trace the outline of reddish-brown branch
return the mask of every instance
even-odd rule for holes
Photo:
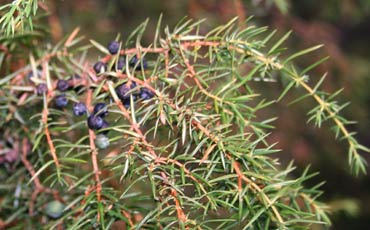
[[[187,176],[200,186],[201,190],[206,194],[207,194],[207,192],[202,185],[202,183],[194,177],[190,171],[185,167],[185,165],[177,161],[177,160],[165,157],[158,157],[155,161],[155,163],[161,163],[166,164],[170,163],[174,164],[183,169]]]
[[[97,149],[95,145],[95,134],[93,130],[89,129],[89,139],[91,152],[91,156],[94,173],[95,177],[96,189],[97,199],[99,203],[101,200],[101,193],[102,187],[100,179],[100,174],[97,157],[98,153]],[[90,88],[87,92],[86,103],[87,108],[89,108],[91,107],[92,95],[92,91]]]
[[[76,28],[75,28],[66,41],[64,45],[66,47],[68,47],[75,38],[80,30],[80,28],[78,27]]]
[[[27,170],[32,177],[34,178],[33,181],[37,189],[42,188],[42,185],[38,177],[35,172],[33,167],[29,161],[27,159],[27,153],[28,151],[27,146],[28,142],[27,139],[24,138],[22,142],[22,149],[21,160]]]
[[[165,77],[168,78],[169,72],[169,50],[165,50],[164,55],[165,53]]]
[[[176,213],[177,211],[177,216],[180,221],[186,224],[187,218],[182,208],[182,206],[178,198],[178,196],[177,191],[173,188],[171,186],[170,190],[171,190],[170,194],[172,197],[175,203]],[[164,172],[161,172],[161,175],[164,180],[164,183],[168,185],[170,184],[170,183],[167,176]],[[186,228],[187,229],[188,229],[187,225]]]
[[[55,147],[52,140],[49,129],[48,128],[48,110],[47,106],[46,106],[43,111],[42,115],[42,119],[44,126],[44,132],[47,140],[48,146],[49,144],[49,149],[54,162],[58,171],[60,168],[60,164],[57,156]]]
[[[238,191],[241,192],[242,190],[242,179],[238,174]]]
[[[39,177],[37,176],[35,171],[32,165],[27,159],[27,155],[29,150],[28,147],[29,144],[27,139],[25,137],[22,142],[22,152],[20,156],[22,162],[29,173],[33,179],[33,182],[35,186],[35,190],[32,193],[31,198],[29,204],[29,215],[33,217],[34,211],[34,204],[38,196],[38,194],[44,192],[53,194],[54,198],[55,199],[60,201],[63,202],[63,199],[59,196],[59,192],[45,187],[41,184]]]
[[[189,72],[188,76],[190,76],[194,81],[202,93],[211,98],[222,103],[222,102],[225,103],[230,104],[229,102],[225,101],[221,98],[217,97],[217,96],[210,93],[205,89],[197,77],[197,75],[193,65],[191,65],[189,59],[187,58],[182,50],[180,50],[180,53],[183,60]]]
[[[246,183],[251,186],[252,190],[260,194],[262,197],[267,203],[268,207],[270,207],[274,213],[279,223],[283,224],[284,222],[280,214],[275,206],[268,196],[264,193],[260,187],[250,179],[244,175],[242,171],[238,162],[233,160],[232,156],[230,154],[226,154],[226,156],[232,163],[238,178],[238,187],[239,191],[241,190],[242,186],[242,180]],[[193,125],[200,130],[217,144],[219,141],[219,139],[211,134],[212,133],[203,126],[203,125],[196,121],[193,121]]]
[[[238,162],[233,160],[231,156],[232,155],[226,154],[227,158],[231,161],[233,162],[233,167],[238,177],[238,186],[240,182],[240,180],[242,180],[246,183],[252,187],[252,189],[262,197],[262,201],[260,202],[266,201],[268,207],[271,208],[279,223],[283,225],[284,221],[281,216],[279,212],[276,207],[275,207],[273,202],[262,190],[258,185],[244,175],[242,171]]]
[[[135,227],[134,226],[134,222],[133,221],[130,213],[124,210],[121,211],[122,213],[127,219],[131,228]]]
[[[201,131],[208,137],[217,144],[219,142],[219,138],[211,133],[210,131],[199,122],[195,120],[192,120],[192,125],[194,126]]]
[[[198,41],[187,42],[183,42],[181,45],[182,48],[193,47],[205,46],[208,47],[216,47],[220,46],[221,42],[215,41],[206,41],[196,40]]]
[[[208,159],[209,154],[210,154],[217,145],[217,143],[215,143],[207,149],[204,154],[202,158],[199,163],[200,164],[201,164]]]
[[[136,138],[133,142],[128,151],[127,152],[128,155],[131,155],[137,145],[138,145],[140,138]],[[131,132],[131,129],[130,130]]]
[[[173,109],[179,111],[182,109],[178,108],[173,102],[168,99],[163,98],[163,97],[159,92],[146,82],[134,77],[130,77],[129,80],[136,82],[137,84],[142,86],[145,87],[151,91],[157,96],[159,100],[163,101]],[[192,120],[192,125],[194,126],[206,134],[206,136],[210,137],[215,143],[219,143],[219,137],[215,136],[206,128],[200,123],[195,120]],[[124,115],[129,121],[131,124],[131,118],[128,112],[122,105],[120,101],[116,101],[116,103],[119,107],[121,106],[122,107],[121,111],[122,111]],[[128,78],[126,75],[122,74],[118,74],[119,77],[124,78]],[[129,152],[131,153],[132,152],[135,145],[132,145]],[[163,161],[165,159],[163,158],[160,158],[155,160],[159,161]],[[145,138],[142,134],[141,137],[142,138],[146,139]],[[206,159],[202,159],[203,162]],[[131,129],[134,127],[132,125]]]
[[[0,50],[3,51],[7,56],[9,53],[8,48],[4,45],[0,44]]]
[[[84,193],[84,199],[82,199],[81,203],[82,205],[85,204],[86,200],[91,193],[92,192],[95,190],[95,186],[88,185]],[[82,209],[81,211],[83,211]]]
[[[171,189],[171,195],[173,198],[175,202],[175,205],[177,213],[178,219],[184,223],[187,221],[187,218],[185,214],[177,197],[177,193],[175,189]]]
[[[142,53],[162,53],[166,52],[167,49],[163,48],[148,48],[150,47],[146,48],[141,47],[139,48],[134,48],[123,50],[122,49],[120,55],[131,54],[137,54],[139,49]]]
[[[33,216],[34,212],[34,204],[36,200],[38,195],[41,191],[40,189],[36,188],[33,192],[31,196],[31,199],[29,205],[29,215],[32,216]]]

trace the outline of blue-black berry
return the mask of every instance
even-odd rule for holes
[[[129,64],[130,64],[131,67],[136,67],[136,70],[140,70],[143,69],[143,70],[147,69],[148,65],[148,64],[145,58],[138,59],[140,58],[136,57],[138,56],[136,55],[132,57]]]
[[[42,84],[37,85],[36,91],[37,95],[41,96],[42,95],[45,93],[45,95],[48,91],[48,88],[46,84],[44,83],[40,83]]]
[[[131,102],[130,98],[129,97],[128,99],[122,100],[122,102],[126,109],[130,108]]]
[[[41,78],[42,74],[42,70],[39,66],[36,70],[36,75],[35,77],[33,71],[30,71],[27,75],[28,80],[32,82],[33,82],[32,78]]]
[[[131,104],[131,100],[130,97],[124,100],[122,100],[122,102],[126,109],[130,108]],[[135,101],[137,97],[135,96],[137,95],[131,95],[133,100],[134,101]]]
[[[71,78],[77,79],[81,79],[81,76],[79,74],[75,73]]]
[[[67,106],[68,104],[68,100],[64,94],[60,95],[59,95],[55,97],[55,103],[56,107],[61,108],[63,108]]]
[[[101,61],[97,61],[99,62],[95,63],[93,67],[95,72],[98,74],[106,71],[107,67],[107,64]]]
[[[62,92],[66,91],[68,90],[70,86],[68,81],[66,80],[61,80],[63,79],[59,80],[58,79],[57,85],[57,89]]]
[[[122,71],[124,69],[126,62],[125,58],[123,57],[119,57],[118,61],[117,62],[117,70]],[[115,69],[115,66],[113,66],[113,69]]]
[[[108,49],[111,54],[117,54],[117,53],[119,49],[119,44],[120,46],[119,42],[115,41],[111,41],[108,45]]]
[[[105,129],[109,127],[109,123],[107,121],[103,120],[103,124],[101,128],[98,129],[100,130],[101,129]],[[109,130],[105,130],[103,131],[99,131],[100,133],[105,135],[108,134]]]
[[[103,118],[102,118],[99,116],[93,114],[88,117],[87,122],[89,128],[95,130],[101,129],[103,126],[104,122]]]
[[[87,109],[86,105],[82,102],[78,102],[74,104],[73,107],[73,114],[76,116],[81,116],[85,114],[86,114],[87,110]]]
[[[33,76],[33,72],[32,71],[28,73],[27,76],[28,80],[29,79],[30,81]]]
[[[77,81],[81,79],[81,76],[78,74],[72,74],[74,75],[68,78],[68,82],[72,82],[73,84],[76,80]]]
[[[136,87],[136,83],[134,82],[126,82],[128,83],[124,83],[116,87],[115,91],[116,91],[118,97],[123,101],[130,98],[130,93],[127,93],[131,90]]]
[[[94,106],[93,113],[96,115],[102,117],[106,117],[104,116],[108,115],[108,111],[107,107],[105,103],[98,103]]]
[[[140,95],[141,99],[146,100],[150,99],[154,97],[154,93],[150,90],[147,88],[141,88],[140,93]]]

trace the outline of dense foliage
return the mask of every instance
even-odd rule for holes
[[[297,88],[302,95],[292,103],[302,103],[309,98],[317,104],[308,114],[308,121],[319,127],[326,121],[331,122],[336,139],[346,141],[343,145],[348,147],[348,163],[355,174],[365,173],[365,163],[358,151],[370,151],[358,143],[346,126],[351,123],[338,113],[348,104],[339,104],[335,98],[341,91],[329,94],[319,89],[326,76],[311,86],[309,72],[326,60],[326,57],[299,70],[292,61],[321,47],[314,47],[282,57],[282,45],[290,33],[277,40],[265,27],[254,26],[252,21],[248,21],[248,28],[239,28],[235,19],[206,33],[201,33],[202,21],[182,20],[174,28],[162,27],[160,18],[151,45],[142,45],[141,38],[147,26],[147,20],[126,38],[117,37],[106,46],[92,39],[88,45],[83,37],[78,37],[79,28],[56,44],[49,44],[44,40],[48,35],[46,28],[33,26],[31,14],[36,13],[37,1],[15,1],[0,9],[14,9],[25,14],[21,17],[2,15],[1,60],[0,98],[1,150],[1,227],[60,228],[72,229],[83,228],[109,229],[116,225],[137,229],[293,229],[309,228],[313,224],[329,225],[326,206],[318,201],[320,184],[308,189],[304,183],[315,175],[306,170],[299,178],[291,178],[290,174],[294,169],[293,163],[284,168],[272,156],[277,150],[266,139],[273,130],[273,121],[280,118],[260,116],[260,112],[281,100],[290,90]],[[284,87],[278,98],[269,101],[255,86],[255,82],[270,84],[281,83]],[[101,54],[99,58],[90,57],[91,50],[98,50]]]

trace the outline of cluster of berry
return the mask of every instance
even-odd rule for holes
[[[133,101],[137,101],[138,97],[142,99],[142,100],[146,100],[151,99],[154,95],[154,93],[147,88],[144,87],[140,88],[140,89],[139,93],[134,93],[132,92],[135,88],[137,86],[135,82],[130,81],[120,85],[115,88],[115,92],[126,108],[130,107],[131,100],[130,97],[132,97]]]
[[[155,94],[147,88],[143,87],[135,91],[137,84],[133,81],[129,81],[119,85],[115,88],[115,92],[126,108],[130,108],[131,100],[135,101],[139,98],[143,100],[150,100]],[[109,128],[109,123],[104,119],[108,114],[107,104],[103,103],[98,103],[94,106],[93,113],[88,116],[87,121],[87,126],[93,130],[99,130]],[[64,93],[72,88],[70,83],[73,78],[67,80],[59,79],[55,88],[62,93],[55,97],[55,106],[60,109],[65,108],[68,104],[68,99]],[[136,55],[131,58],[128,66],[137,70],[144,70],[148,67],[147,62],[144,58],[139,59]],[[72,111],[75,116],[81,116],[87,114],[87,108],[84,102],[77,102],[73,104]],[[118,54],[121,45],[117,41],[113,41],[108,44],[108,49],[111,54],[114,55]],[[107,69],[107,64],[99,60],[93,67],[94,71],[98,74],[104,73]],[[39,83],[36,88],[36,93],[40,96],[48,92],[48,86],[44,83]],[[117,70],[121,71],[124,69],[126,62],[126,58],[123,56],[119,56],[117,63]],[[98,136],[102,137],[106,139],[107,130],[102,130]],[[30,74],[30,79],[32,76],[32,71]],[[77,74],[75,78],[80,78]],[[113,67],[114,71],[116,68],[114,65]]]
[[[137,86],[135,82],[130,81],[120,85],[115,88],[116,93],[126,108],[130,107],[131,102],[130,97],[132,97],[134,102],[139,96],[142,100],[147,100],[153,97],[154,93],[148,89],[144,87],[140,88],[140,92],[138,94],[132,93],[135,87]],[[130,59],[129,66],[137,70],[141,70],[141,69],[145,70],[148,66],[146,59],[142,58],[140,59],[135,55]],[[110,54],[115,55],[119,52],[120,45],[118,41],[113,41],[108,44],[108,50]],[[107,63],[101,62],[103,61],[99,61],[93,66],[94,70],[97,74],[105,72],[107,69]],[[117,61],[117,70],[121,71],[124,69],[126,62],[125,56],[120,56]],[[114,65],[113,68],[114,70],[116,68]]]
[[[137,70],[143,70],[147,69],[148,65],[148,64],[145,58],[139,58],[135,55],[130,59],[129,63],[129,67],[134,68]],[[105,72],[108,68],[107,63],[106,63],[102,61],[98,61],[93,65],[94,70],[97,74]],[[119,56],[118,60],[117,61],[117,66],[113,65],[112,69],[114,70],[123,71],[126,65],[126,58],[123,56]],[[108,44],[108,50],[112,55],[116,55],[119,51],[120,46],[119,42],[115,41],[113,41]]]
[[[71,89],[71,86],[68,80],[58,80],[57,85],[56,87],[58,91],[59,91],[63,93],[55,97],[55,105],[56,107],[61,109],[67,106],[68,104],[68,100],[66,96],[63,92],[65,92]]]
[[[109,126],[108,122],[103,119],[104,117],[108,115],[108,111],[107,107],[105,103],[98,103],[94,106],[93,113],[87,117],[87,124],[90,129],[94,130],[98,130],[106,128]],[[74,115],[77,116],[81,116],[87,114],[87,108],[84,102],[77,102],[73,104],[72,110]],[[55,97],[55,104],[57,108],[61,109],[67,106],[68,104],[68,100],[65,94],[61,94]],[[71,88],[69,83],[65,80],[58,80],[57,84],[57,88],[60,92],[64,92],[70,89]],[[107,131],[101,133],[107,134]]]
[[[75,74],[74,77],[69,78],[71,79],[66,80],[60,79],[62,80],[58,80],[56,88],[61,92],[64,92],[72,88],[70,82],[73,81],[73,78],[78,79],[82,78],[77,74]],[[48,93],[48,88],[46,83],[38,83],[36,87],[36,91],[37,95],[41,96],[44,94]],[[31,71],[29,74],[29,79],[31,79],[33,77],[33,73]],[[82,88],[78,86],[76,88],[75,86],[75,91],[78,91]],[[41,74],[39,74],[39,72],[37,77],[40,78]],[[39,69],[38,71],[40,71]],[[63,105],[62,107],[64,107]]]

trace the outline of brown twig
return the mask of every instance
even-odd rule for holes
[[[195,71],[194,67],[190,64],[189,60],[185,55],[181,48],[180,50],[181,56],[189,72],[188,76],[190,76],[194,81],[202,93],[211,98],[222,103],[230,104],[231,103],[223,100],[223,99],[216,96],[208,92],[203,86],[197,77],[196,71]]]
[[[48,128],[48,112],[47,103],[45,103],[45,106],[42,113],[42,119],[44,126],[44,131],[47,141],[51,155],[56,166],[58,171],[60,168],[60,164],[57,156],[55,147],[52,140],[49,129]]]
[[[28,141],[25,137],[22,142],[22,154],[20,155],[21,159],[22,162],[29,173],[34,179],[33,180],[34,183],[36,188],[41,188],[43,187],[37,175],[36,174],[32,165],[27,159],[28,148],[27,150]]]
[[[34,211],[34,204],[39,194],[43,192],[49,193],[53,194],[54,198],[59,201],[63,202],[63,198],[59,197],[59,192],[55,190],[50,189],[43,186],[31,163],[27,160],[28,149],[28,145],[29,145],[28,141],[25,137],[22,142],[22,153],[20,157],[23,164],[31,176],[32,176],[34,185],[35,185],[35,189],[32,193],[31,198],[29,204],[29,215],[33,217]]]
[[[171,195],[173,198],[174,199],[177,213],[178,219],[184,223],[186,223],[187,219],[187,218],[182,208],[178,198],[177,197],[177,193],[175,189],[171,189]]]
[[[134,222],[133,221],[130,213],[124,210],[121,211],[122,213],[127,219],[131,228],[135,227],[134,226]]]
[[[237,161],[233,161],[233,166],[237,175],[239,180],[241,179],[245,182],[251,186],[254,191],[259,193],[267,203],[267,206],[271,208],[279,223],[283,225],[284,221],[281,216],[279,212],[273,203],[274,203],[263,191],[258,185],[251,180],[245,176],[240,168],[239,164]],[[226,156],[228,157],[230,161],[232,161],[232,157],[228,154]]]
[[[175,165],[176,165],[184,170],[184,171],[188,176],[191,179],[200,186],[201,190],[205,193],[203,194],[207,194],[207,192],[204,188],[201,182],[195,178],[192,174],[185,166],[185,165],[177,161],[177,160],[165,157],[158,157],[155,161],[155,163],[161,163],[166,164],[171,163]]]
[[[167,48],[164,53],[165,55],[165,77],[168,78],[169,74],[169,51]]]
[[[170,190],[171,190],[170,194],[172,197],[175,203],[175,207],[177,214],[178,219],[182,222],[185,223],[186,223],[187,219],[187,217],[184,212],[181,204],[178,198],[178,196],[177,191],[173,188],[171,186]],[[170,183],[167,176],[164,172],[161,172],[161,175],[164,180],[165,184],[170,185]],[[186,226],[186,229],[188,229],[188,226]]]
[[[95,140],[95,134],[93,130],[89,129],[89,139],[91,152],[91,156],[93,167],[95,178],[97,198],[98,202],[102,201],[101,200],[101,193],[102,187],[100,179],[100,173],[99,169],[97,156],[98,154],[97,148],[96,148],[94,140]],[[89,108],[91,107],[92,95],[92,91],[90,88],[87,92],[86,103],[87,108]]]
[[[4,52],[7,56],[9,54],[9,50],[8,49],[5,45],[1,44],[0,45],[0,51]]]

